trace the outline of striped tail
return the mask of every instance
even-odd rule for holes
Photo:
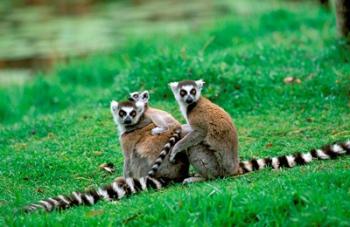
[[[175,144],[177,142],[181,139],[181,128],[177,128],[179,129],[175,129],[171,136],[169,140],[165,145],[161,151],[160,154],[152,166],[150,171],[148,172],[148,176],[153,178],[159,169],[166,156],[168,155],[171,149]]]
[[[291,168],[298,165],[304,165],[309,163],[315,159],[323,160],[328,159],[332,159],[345,155],[350,155],[350,139],[346,142],[342,143],[336,143],[329,145],[327,145],[320,149],[312,149],[311,151],[304,153],[298,153],[290,155],[285,155],[277,157],[269,158],[254,159],[247,161],[243,161],[239,163],[239,170],[240,174],[243,174],[258,170],[265,169],[263,168],[271,167],[274,169],[278,169],[283,167],[287,168]]]
[[[138,192],[145,191],[150,188],[158,190],[166,186],[170,182],[164,179],[156,179],[149,177],[143,177],[138,179],[132,178],[119,178],[108,185],[95,189],[83,192],[74,192],[69,195],[60,195],[56,197],[43,200],[40,200],[39,202],[28,205],[22,210],[26,213],[29,213],[41,210],[49,212],[55,210],[61,210],[80,205],[92,205],[96,203],[101,200],[111,201],[114,200],[119,200],[125,197],[129,196]]]

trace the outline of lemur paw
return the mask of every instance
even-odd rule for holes
[[[194,176],[196,177],[189,177],[183,180],[182,184],[186,185],[192,183],[198,182],[202,182],[206,180],[205,178],[198,176]]]
[[[152,131],[152,135],[158,135],[166,131],[166,129],[165,128],[157,127],[155,128],[153,128]]]

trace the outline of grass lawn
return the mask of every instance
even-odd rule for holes
[[[98,54],[82,60],[73,60],[66,64],[59,65],[48,75],[40,75],[27,84],[0,88],[0,226],[57,226],[80,225],[89,226],[142,225],[174,226],[251,225],[303,225],[350,225],[350,157],[327,161],[317,161],[307,166],[277,171],[266,170],[238,177],[184,186],[174,186],[159,192],[148,192],[114,203],[101,202],[92,207],[77,207],[63,212],[23,215],[14,214],[15,209],[39,199],[80,189],[85,189],[109,182],[116,176],[121,175],[123,158],[109,108],[110,101],[123,99],[130,91],[148,89],[151,93],[151,105],[168,111],[183,121],[167,83],[186,78],[203,79],[207,82],[203,94],[227,110],[235,120],[239,134],[241,159],[285,154],[311,149],[331,142],[350,138],[350,48],[337,38],[334,15],[316,5],[309,3],[277,1],[233,1],[230,14],[210,25],[176,35],[160,33],[145,37],[131,37],[123,46],[108,54]],[[117,168],[114,176],[105,174],[98,169],[99,164],[107,161],[115,163]],[[300,78],[301,83],[286,84],[283,79],[289,76]]]

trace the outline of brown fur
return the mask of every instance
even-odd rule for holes
[[[148,172],[159,155],[162,148],[168,141],[171,136],[172,130],[169,130],[159,135],[152,135],[151,131],[156,125],[152,123],[145,127],[140,129],[135,130],[131,132],[123,134],[121,137],[121,143],[125,158],[124,165],[124,177],[139,177],[146,176]],[[188,176],[188,172],[189,166],[187,159],[185,155],[183,155],[178,163],[174,165],[169,163],[168,159],[165,159],[155,177],[157,178],[160,177],[166,178],[178,181],[181,181]]]
[[[211,102],[207,99],[201,96],[196,102],[187,106],[187,112],[186,116],[191,129],[191,131],[178,142],[174,147],[170,157],[170,161],[173,161],[175,156],[182,151],[187,150],[187,155],[190,163],[201,176],[202,180],[235,175],[238,174],[239,169],[238,146],[238,138],[236,129],[230,116],[220,107]],[[185,182],[192,182],[192,179],[186,179]]]
[[[204,141],[203,139],[203,144],[208,145],[210,149],[217,152],[222,160],[224,168],[230,168],[231,165],[226,162],[234,162],[234,169],[226,169],[227,174],[232,174],[237,172],[239,159],[238,156],[238,140],[237,131],[229,114],[226,113],[222,108],[203,97],[201,97],[197,102],[196,106],[188,114],[188,119],[191,126],[194,130],[199,130],[207,132]]]

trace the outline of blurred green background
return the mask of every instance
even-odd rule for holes
[[[232,13],[232,3],[225,1],[198,0],[190,1],[182,0],[170,1],[138,0],[121,0],[117,1],[105,0],[84,0],[62,1],[34,0],[21,0],[15,1],[3,0],[0,6],[0,83],[23,83],[39,70],[49,70],[56,62],[64,62],[73,57],[84,57],[94,53],[114,50],[122,45],[129,39],[136,36],[150,35],[156,33],[178,34],[182,32],[198,29],[202,25],[212,22],[215,17],[220,17]]]

